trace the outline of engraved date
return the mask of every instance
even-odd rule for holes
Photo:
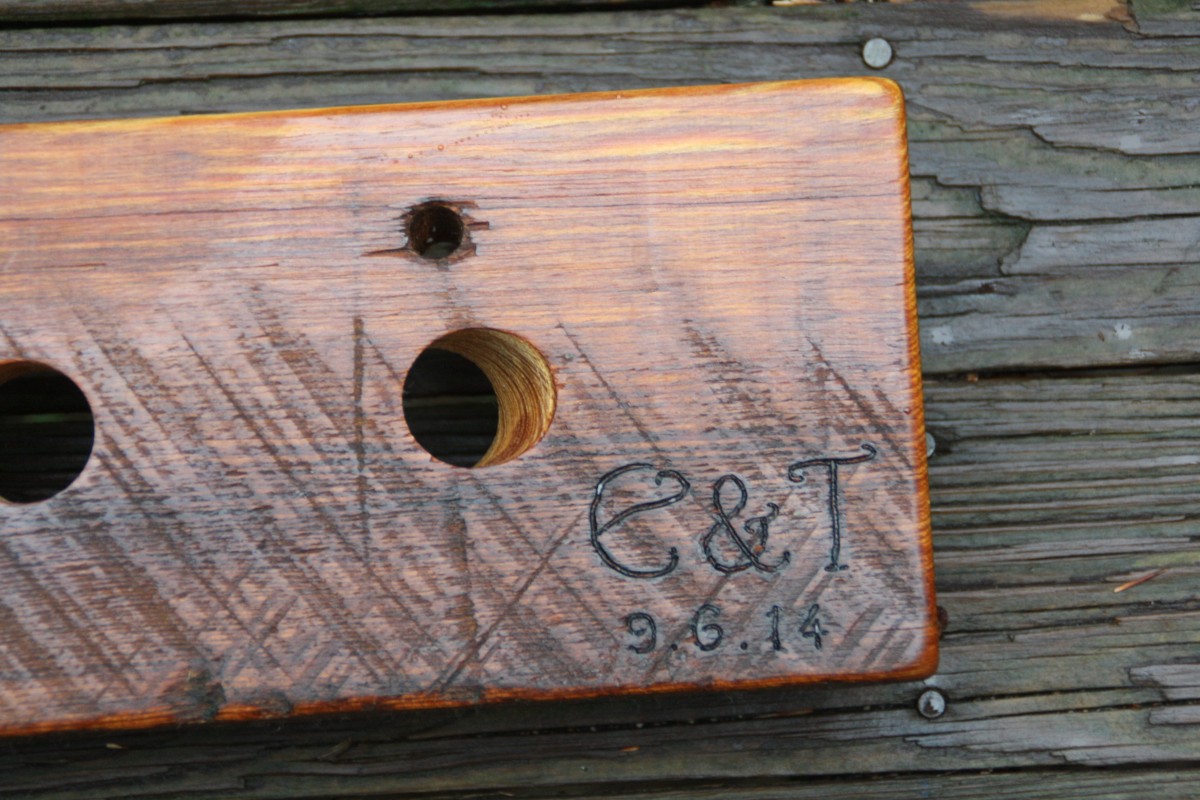
[[[769,647],[770,652],[787,651],[789,643],[799,649],[822,650],[828,635],[821,622],[821,606],[815,602],[803,609],[787,609],[773,604],[764,616],[765,624],[763,630],[747,632],[751,638],[739,641],[737,647],[744,651],[751,650],[751,641],[761,642],[760,651]],[[711,652],[729,644],[728,625],[720,624],[721,609],[714,604],[706,603],[699,607],[687,622],[684,645],[688,644],[702,652]],[[659,646],[659,625],[654,616],[644,610],[629,614],[623,620],[627,637],[625,648],[639,655],[652,654]],[[680,643],[670,643],[670,650],[679,650]]]

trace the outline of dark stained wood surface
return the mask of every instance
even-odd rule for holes
[[[0,291],[11,303],[0,325],[0,358],[48,363],[74,379],[89,398],[97,427],[90,465],[70,488],[41,503],[1,506],[0,598],[10,613],[0,633],[0,729],[19,732],[97,724],[112,727],[377,705],[406,707],[671,689],[926,677],[937,665],[902,99],[891,81],[854,79],[285,113],[13,126],[0,130],[0,247],[6,253]],[[491,377],[499,402],[499,434],[474,471],[433,460],[409,435],[399,401],[404,375],[426,345],[465,355]],[[444,259],[421,255],[434,229],[430,208],[471,239]]]
[[[1195,798],[1200,792],[1200,728],[1195,711],[1200,627],[1197,465],[1196,226],[1200,219],[1198,109],[1191,103],[1200,56],[1189,4],[1127,9],[1102,3],[876,4],[633,14],[352,23],[203,26],[39,32],[36,38],[8,37],[2,113],[10,121],[329,104],[329,97],[371,102],[862,73],[861,42],[887,36],[897,57],[882,75],[898,78],[908,97],[918,281],[929,428],[937,443],[929,463],[939,601],[949,616],[938,674],[927,681],[886,685],[508,705],[279,724],[217,725],[121,736],[45,736],[6,744],[0,786],[17,797],[164,797],[561,796],[866,798]],[[917,715],[916,698],[931,685],[945,691],[947,714],[931,721]]]

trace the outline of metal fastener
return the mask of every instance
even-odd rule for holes
[[[893,60],[893,49],[889,42],[885,39],[878,37],[868,40],[862,47],[862,57],[867,66],[876,69],[883,69]]]
[[[945,713],[947,706],[946,697],[939,691],[935,689],[929,689],[922,693],[918,699],[917,704],[917,709],[920,714],[927,719],[935,719],[940,717]]]

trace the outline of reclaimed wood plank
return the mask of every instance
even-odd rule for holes
[[[97,428],[89,465],[69,488],[40,502],[0,504],[0,601],[10,613],[0,635],[0,732],[257,716],[286,703],[297,713],[384,703],[401,709],[502,699],[922,677],[936,668],[936,649],[902,101],[894,83],[866,78],[345,110],[0,127],[0,294],[11,302],[0,323],[0,382],[36,361],[65,371],[89,397]],[[472,361],[496,390],[495,440],[462,470],[423,443],[402,403],[400,379],[427,348]],[[768,231],[770,244],[751,265],[741,259]],[[798,115],[820,122],[803,138],[790,125]]]

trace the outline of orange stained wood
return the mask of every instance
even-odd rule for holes
[[[11,732],[233,718],[376,706],[401,707],[683,689],[925,677],[936,667],[936,635],[914,295],[903,99],[892,82],[851,79],[170,119],[9,126],[0,130],[0,358],[3,378],[51,367],[83,389],[95,418],[95,444],[82,475],[43,502],[0,504],[0,731]],[[411,364],[433,343],[478,364],[497,391],[499,432],[474,470],[432,459],[408,429],[401,394]]]

